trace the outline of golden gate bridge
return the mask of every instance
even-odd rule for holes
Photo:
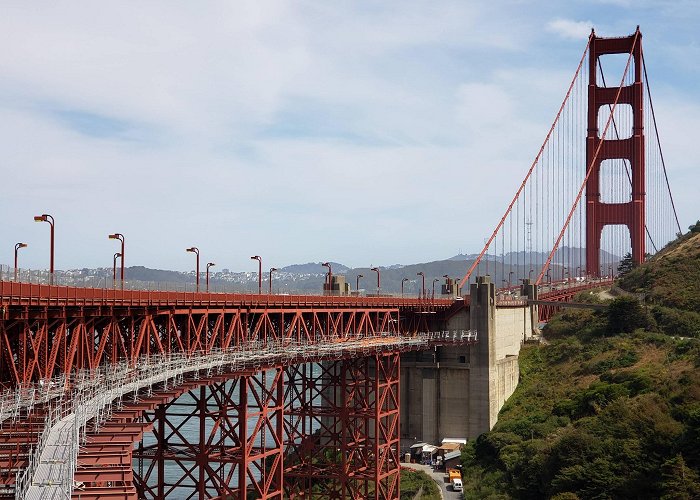
[[[447,328],[451,317],[471,309],[470,297],[335,296],[330,285],[320,295],[249,294],[85,288],[54,284],[53,251],[48,284],[25,283],[15,274],[0,282],[0,498],[237,498],[277,499],[286,498],[399,498],[401,355],[408,352],[474,346],[481,340],[476,330]],[[681,232],[669,186],[642,50],[640,29],[630,36],[617,38],[590,37],[558,113],[521,185],[480,253],[461,280],[462,288],[487,274],[501,287],[495,299],[500,307],[535,306],[541,322],[578,292],[610,284],[618,258],[628,252],[637,265]],[[611,74],[605,61],[616,54],[625,60]],[[47,214],[36,217],[54,230],[54,219]],[[520,283],[536,293],[518,294]],[[123,243],[120,255],[124,263],[123,235],[112,235]]]

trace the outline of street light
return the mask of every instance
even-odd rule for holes
[[[116,286],[116,260],[122,256],[122,254],[118,252],[113,254],[113,288],[117,287]]]
[[[435,292],[435,283],[439,281],[439,278],[434,278],[433,282],[432,283],[432,297],[434,300]]]
[[[377,273],[377,294],[379,294],[380,290],[380,275],[381,275],[379,267],[372,267],[371,270]]]
[[[187,252],[191,252],[196,254],[196,291],[199,292],[199,249],[196,247],[191,247],[186,249]]]
[[[564,266],[562,268],[562,281],[566,280],[565,279],[565,275],[568,273],[567,268],[568,267]]]
[[[410,280],[407,278],[403,278],[401,282],[401,295],[403,298],[404,294],[404,283]]]
[[[332,291],[331,288],[332,268],[332,267],[330,262],[321,263],[322,267],[326,267],[328,268],[327,279],[327,289],[330,295]]]
[[[421,293],[424,298],[425,298],[425,276],[423,271],[417,273],[417,276],[421,276],[422,278],[422,282]]]
[[[115,239],[121,241],[121,267],[120,272],[121,288],[124,289],[124,262],[125,240],[123,234],[119,233],[109,234],[109,239]]]
[[[262,268],[262,260],[260,256],[256,255],[251,257],[250,256],[251,260],[257,260],[259,264],[258,278],[259,284],[259,294],[261,294],[262,286],[262,280],[261,276]]]
[[[514,273],[514,271],[509,271],[508,280],[508,288],[510,289],[512,285],[512,276]]]
[[[528,280],[530,284],[532,281],[532,274],[534,271],[534,269],[530,269],[528,275]]]
[[[272,274],[273,272],[278,270],[277,268],[272,267],[269,271],[269,293],[271,296],[272,292]]]
[[[18,250],[22,248],[29,246],[25,243],[23,243],[19,242],[21,243],[16,243],[14,249],[14,280],[17,281],[18,277]]]
[[[50,231],[50,261],[49,280],[49,284],[53,286],[54,280],[54,237],[55,223],[54,219],[51,215],[47,214],[43,214],[39,216],[34,216],[34,222],[48,222],[51,228]]]
[[[207,294],[209,291],[209,278],[210,274],[209,270],[211,266],[212,267],[216,265],[215,263],[211,262],[210,262],[206,264],[206,288]]]
[[[357,278],[356,276],[356,291],[359,291],[359,282],[360,278],[365,277],[361,274],[358,274]]]

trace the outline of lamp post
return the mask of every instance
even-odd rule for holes
[[[358,274],[357,278],[356,276],[356,291],[359,291],[359,282],[360,278],[365,277],[361,274]]]
[[[330,263],[330,262],[321,263],[322,267],[326,267],[328,268],[327,279],[327,289],[329,294],[332,294],[331,286],[332,272],[332,267]]]
[[[271,267],[269,271],[269,293],[271,296],[272,292],[272,274],[273,272],[278,270],[277,268]]]
[[[117,287],[116,286],[116,263],[117,259],[121,257],[122,255],[121,253],[117,252],[113,254],[113,288]]]
[[[381,277],[380,268],[378,267],[372,267],[371,270],[377,273],[377,294],[379,294],[380,290],[380,275]]]
[[[432,283],[432,297],[434,300],[435,292],[435,283],[439,281],[439,278],[434,278],[433,282]]]
[[[417,276],[421,276],[422,278],[422,285],[421,290],[421,294],[425,299],[425,276],[423,271],[417,273]]]
[[[514,271],[509,271],[508,280],[508,288],[510,289],[512,285],[512,276],[514,273]]]
[[[613,266],[611,263],[608,267],[608,274],[610,279],[614,278],[613,267]]]
[[[535,271],[532,269],[530,269],[528,273],[528,280],[531,284],[532,280],[532,273]]]
[[[34,216],[34,222],[48,222],[50,225],[50,259],[49,280],[49,284],[53,286],[54,280],[54,243],[55,221],[53,217],[48,214],[43,214],[39,216]]]
[[[251,260],[257,260],[259,265],[258,275],[259,287],[259,294],[261,294],[262,286],[262,279],[261,275],[262,269],[262,260],[260,256],[256,255],[251,257],[250,256]]]
[[[446,274],[442,276],[445,278],[445,291],[447,292],[449,291],[450,283],[450,279],[449,275]],[[452,286],[454,286],[453,284]]]
[[[200,270],[199,263],[199,249],[196,247],[191,247],[186,249],[187,252],[195,253],[196,255],[196,291],[199,292],[199,273],[200,275],[199,268]]]
[[[576,275],[577,279],[579,277],[581,277],[581,266],[578,266],[577,268]]]
[[[19,242],[15,244],[14,251],[14,278],[15,282],[17,281],[18,277],[18,250],[25,247],[29,246],[25,243],[24,243]]]
[[[216,264],[212,262],[208,262],[206,265],[206,291],[208,294],[209,290],[209,284],[210,270],[209,272],[210,267],[212,267],[216,265]]]
[[[407,278],[403,278],[401,282],[401,295],[403,298],[404,294],[404,283],[410,280]]]
[[[565,275],[568,273],[567,268],[568,267],[564,266],[562,268],[562,281],[566,280],[565,279]]]
[[[122,233],[115,233],[108,235],[109,239],[115,239],[121,241],[121,250],[120,255],[121,261],[120,278],[122,291],[124,288],[124,261],[125,243],[125,239]]]

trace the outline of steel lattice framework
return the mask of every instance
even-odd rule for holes
[[[0,282],[2,313],[0,324],[0,383],[8,387],[126,360],[135,365],[140,356],[155,354],[209,352],[214,349],[226,349],[254,340],[290,339],[312,341],[334,338],[340,340],[356,335],[370,336],[382,332],[405,332],[430,331],[429,313],[447,311],[454,301],[378,297],[268,296],[233,294],[198,294],[182,292],[149,292],[85,289],[6,282]]]
[[[113,365],[138,370],[145,360],[216,357],[248,345],[323,346],[323,350],[287,358],[283,365],[275,358],[262,358],[244,368],[197,371],[122,396],[87,422],[76,459],[73,498],[308,498],[397,499],[399,494],[399,371],[401,351],[444,344],[473,342],[476,338],[441,340],[436,344],[400,343],[400,339],[433,330],[445,317],[466,306],[464,301],[376,297],[276,296],[99,290],[0,282],[0,380],[6,389],[42,386],[49,394],[56,383],[64,393],[78,386],[75,380]],[[15,473],[32,464],[31,446],[43,446],[48,421],[58,421],[49,395],[39,402],[22,408],[8,420],[0,416],[3,472],[0,483],[13,486]]]

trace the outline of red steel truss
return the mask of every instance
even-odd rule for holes
[[[572,302],[574,297],[578,294],[582,292],[612,285],[612,279],[602,279],[595,281],[587,282],[580,284],[574,284],[563,282],[557,282],[555,287],[550,286],[549,291],[541,292],[538,297],[541,301],[550,302],[547,304],[537,304],[538,320],[541,322],[547,322],[556,313],[562,310],[561,306],[556,305],[556,303],[567,303]]]
[[[177,498],[181,499],[230,498],[282,499],[283,461],[282,430],[283,426],[283,372],[281,367],[251,375],[241,375],[231,379],[229,375],[192,382],[206,385],[190,389],[181,396],[144,413],[142,418],[153,425],[150,434],[145,434],[133,453],[135,468],[135,482],[139,497],[148,499]]]
[[[161,387],[149,394],[143,393],[128,398],[96,432],[90,432],[79,454],[75,479],[79,483],[72,498],[91,499],[101,498],[192,499],[218,498],[253,499],[308,498],[321,499],[399,499],[399,352],[392,352],[340,360],[272,368],[253,374],[223,374],[184,381],[175,388]]]
[[[384,350],[382,341],[436,330],[445,317],[466,306],[450,300],[412,299],[386,297],[278,296],[100,290],[0,282],[0,388],[41,387],[53,390],[55,377],[62,376],[68,391],[75,373],[124,362],[137,367],[144,356],[213,354],[253,343],[355,345],[326,351],[318,357],[299,356],[283,367],[275,360],[232,373],[193,373],[174,386],[161,385],[116,401],[110,417],[98,425],[88,423],[88,434],[78,456],[73,497],[85,500],[97,498],[260,498],[347,498],[398,499],[399,443],[399,352],[423,347],[411,343]],[[0,486],[12,488],[16,472],[27,466],[30,446],[37,441],[45,422],[41,403],[9,420],[1,421]]]
[[[347,499],[398,499],[399,485],[399,353],[388,354],[324,363],[320,365],[298,365],[287,368],[288,380],[286,397],[285,442],[286,449],[285,492],[289,498]]]
[[[425,300],[384,297],[370,298],[204,294],[169,292],[141,292],[81,289],[0,282],[0,299],[2,305],[0,321],[0,384],[8,387],[92,368],[126,359],[135,365],[140,356],[155,354],[209,352],[214,349],[228,349],[252,340],[293,339],[300,341],[339,340],[358,335],[371,336],[380,333],[429,331],[436,315],[431,313],[447,311],[452,304],[449,300]]]

